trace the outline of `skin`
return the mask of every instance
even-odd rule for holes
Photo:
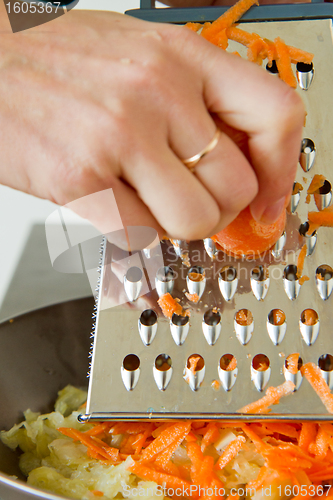
[[[304,116],[303,104],[297,94],[283,83],[255,65],[223,51],[183,27],[145,22],[116,13],[73,11],[45,25],[16,34],[11,33],[2,1],[0,3],[0,89],[1,93],[0,110],[2,166],[0,173],[1,183],[62,205],[86,195],[109,188],[113,189],[124,225],[143,225],[155,228],[161,236],[166,233],[175,238],[188,239],[204,238],[219,231],[234,219],[249,203],[255,219],[271,222],[277,219],[291,191],[298,159]],[[211,141],[218,124],[223,133],[217,145],[196,167],[194,175],[180,161],[195,155]],[[95,222],[102,227],[108,214],[96,201],[92,207],[87,200],[84,216],[95,213]]]

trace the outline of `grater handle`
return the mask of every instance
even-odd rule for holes
[[[285,21],[291,20],[310,19],[333,19],[333,4],[319,0],[313,0],[309,3],[283,4],[260,5],[253,7],[243,15],[241,22]],[[214,20],[228,10],[229,6],[224,6],[185,8],[155,8],[155,0],[140,0],[140,8],[126,11],[125,14],[148,21],[181,24],[188,22],[199,22],[201,23]]]

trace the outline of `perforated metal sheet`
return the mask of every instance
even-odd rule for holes
[[[310,361],[316,363],[322,354],[333,354],[332,313],[332,297],[324,301],[318,293],[315,277],[316,267],[325,264],[333,267],[333,229],[323,228],[318,229],[316,246],[311,256],[306,257],[303,274],[311,278],[301,286],[298,297],[291,302],[284,289],[283,272],[287,264],[296,264],[300,249],[306,240],[299,233],[299,226],[307,220],[307,212],[318,210],[312,195],[309,205],[305,203],[307,189],[314,174],[323,174],[329,182],[333,183],[332,160],[333,142],[332,95],[333,65],[331,20],[245,24],[242,28],[271,39],[280,36],[289,44],[314,53],[315,77],[308,91],[298,89],[306,105],[307,115],[304,137],[315,141],[316,157],[313,167],[306,174],[299,165],[296,179],[303,187],[295,214],[289,214],[286,229],[287,241],[281,256],[276,259],[269,251],[264,260],[251,261],[235,260],[220,252],[212,262],[201,242],[191,242],[189,248],[190,263],[205,268],[206,288],[198,304],[190,303],[184,294],[187,290],[186,279],[188,268],[176,255],[171,242],[162,242],[164,264],[172,267],[178,275],[172,294],[180,299],[182,305],[191,311],[189,333],[183,345],[176,345],[170,332],[169,320],[163,317],[157,302],[158,296],[155,289],[147,293],[134,302],[112,307],[112,295],[124,292],[122,277],[126,272],[126,266],[150,267],[144,278],[143,294],[150,289],[146,280],[149,275],[152,289],[155,285],[152,277],[159,267],[161,256],[156,249],[147,260],[147,254],[137,254],[122,261],[123,270],[111,271],[112,250],[110,242],[105,244],[92,362],[86,418],[106,419],[169,418],[243,418],[235,411],[262,396],[251,379],[251,361],[256,354],[263,354],[269,357],[271,372],[267,387],[279,385],[285,381],[283,367],[287,355],[299,352],[303,363]],[[274,418],[332,419],[307,381],[303,380],[298,391],[284,398],[273,408]],[[194,392],[182,376],[187,358],[193,354],[200,354],[205,360],[205,376],[198,390]],[[308,346],[301,336],[299,322],[302,311],[308,308],[315,310],[319,316],[320,326],[318,337],[312,345]],[[220,336],[213,347],[207,343],[202,330],[202,315],[210,308],[217,308],[222,319]],[[237,268],[239,280],[236,293],[230,302],[226,302],[221,294],[218,283],[219,272],[226,264]],[[237,359],[238,374],[234,385],[230,391],[225,391],[218,374],[219,359],[226,353],[232,353]],[[278,308],[285,312],[287,327],[285,337],[279,345],[274,345],[267,332],[267,317],[271,310]],[[250,340],[245,346],[237,339],[234,327],[234,313],[243,308],[250,310],[254,319],[254,329]],[[145,346],[138,331],[138,321],[144,309],[154,309],[158,315],[158,325],[156,335],[151,345]],[[256,300],[250,285],[251,269],[259,265],[266,265],[269,272],[270,282],[266,297],[260,301]],[[168,354],[172,361],[172,377],[165,391],[160,391],[153,377],[155,358],[161,354]],[[130,392],[126,389],[121,372],[124,357],[134,353],[141,361],[136,385]],[[273,418],[263,414],[255,418]],[[237,49],[230,43],[230,51]],[[245,414],[244,419],[254,418]]]

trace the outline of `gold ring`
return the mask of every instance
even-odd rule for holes
[[[202,151],[188,159],[182,160],[182,163],[192,171],[199,161],[206,155],[215,148],[218,143],[221,133],[220,129],[218,128],[217,128],[213,138],[209,143]]]

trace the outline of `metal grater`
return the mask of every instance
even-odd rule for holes
[[[105,238],[102,245],[101,274],[97,302],[87,408],[80,420],[167,419],[210,419],[247,420],[271,419],[296,420],[331,420],[319,398],[300,372],[293,376],[286,369],[286,358],[290,354],[298,352],[303,363],[310,361],[318,364],[329,386],[333,388],[333,334],[332,329],[333,249],[333,229],[321,228],[310,237],[304,236],[307,212],[324,208],[331,203],[333,176],[333,126],[331,90],[333,78],[332,49],[332,21],[328,19],[306,20],[243,24],[242,28],[269,38],[281,37],[289,44],[314,53],[314,72],[300,65],[298,75],[300,86],[297,90],[302,96],[308,112],[296,181],[303,185],[303,191],[294,194],[291,199],[285,233],[265,258],[251,261],[234,259],[217,250],[212,240],[190,242],[178,241],[164,241],[141,252],[121,253]],[[269,415],[244,415],[236,413],[239,408],[262,397],[267,387],[281,385],[287,379],[292,379],[298,388],[292,395],[282,398]],[[190,318],[176,316],[170,321],[162,315],[157,303],[158,295],[168,291],[179,300],[183,307],[190,310]],[[310,279],[301,286],[295,276],[297,257],[304,242],[308,251],[303,272]],[[315,173],[324,175],[327,180],[321,190],[306,205],[305,201],[307,189]],[[235,314],[244,308],[253,314],[253,322],[246,326],[236,324]],[[310,327],[302,324],[302,312],[310,308],[318,314],[318,322]],[[199,354],[203,360],[194,375],[188,368],[188,357]],[[272,324],[273,309],[282,309],[287,320],[280,326]],[[196,293],[201,296],[198,304],[190,303],[184,292]],[[256,370],[264,355],[269,361],[269,368],[264,371]],[[225,369],[232,355],[236,358],[237,368],[231,371]],[[114,307],[114,296],[126,296],[127,302]],[[200,281],[191,280],[196,272],[200,275],[203,270],[205,275]],[[234,44],[230,43],[230,50],[237,50]]]

